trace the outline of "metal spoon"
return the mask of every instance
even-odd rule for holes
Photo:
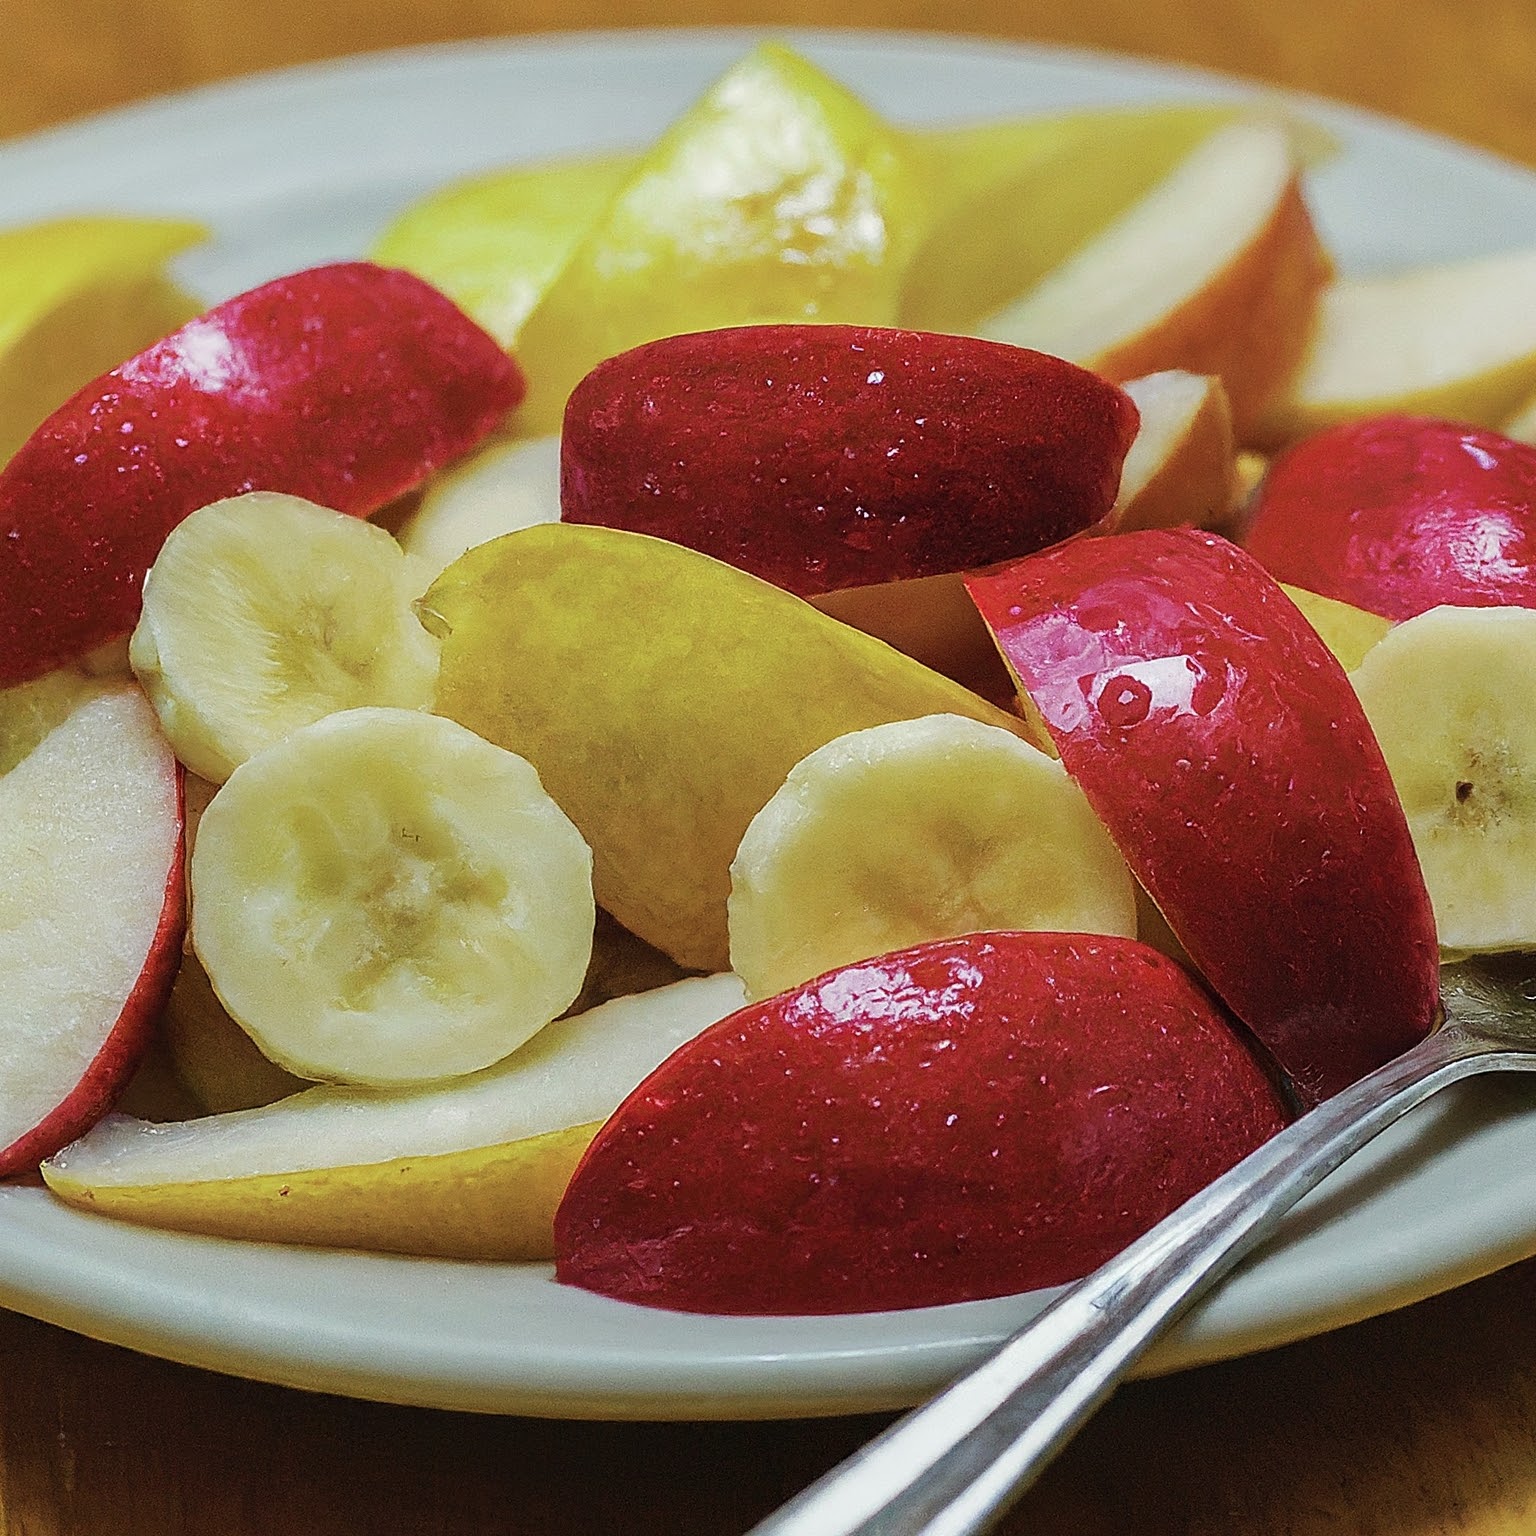
[[[1526,955],[1465,962],[1442,969],[1446,1023],[1424,1041],[1295,1122],[1063,1295],[979,1366],[896,1424],[754,1529],[748,1536],[964,1536],[989,1529],[1103,1401],[1156,1337],[1277,1226],[1285,1212],[1342,1162],[1401,1116],[1451,1082],[1492,1070],[1536,1070],[1536,960]]]

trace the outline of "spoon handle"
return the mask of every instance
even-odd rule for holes
[[[988,1529],[1102,1402],[1157,1335],[1275,1228],[1284,1213],[1345,1159],[1416,1105],[1452,1081],[1498,1066],[1536,1067],[1536,1060],[1466,1032],[1453,1022],[1301,1118],[1180,1207],[1109,1262],[1071,1288],[986,1360],[754,1528],[750,1536],[963,1536]]]

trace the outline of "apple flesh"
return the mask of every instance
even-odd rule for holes
[[[1142,199],[1020,298],[979,325],[979,333],[1077,360],[1110,378],[1122,379],[1173,368],[1220,376],[1229,395],[1239,439],[1259,419],[1301,362],[1330,265],[1302,197],[1290,135],[1277,124],[1239,122],[1209,137]]]
[[[115,684],[84,700],[0,781],[0,866],[8,872],[0,904],[0,1128],[0,1177],[26,1171],[97,1121],[121,1092],[147,1048],[179,967],[185,923],[181,774],[144,696],[133,686]]]
[[[1179,966],[1133,940],[1058,934],[992,933],[938,941],[845,967],[735,1013],[678,1051],[628,1098],[591,1143],[555,1218],[557,1279],[630,1302],[705,1313],[831,1313],[935,1305],[1052,1286],[1090,1271],[1283,1126],[1287,1116],[1277,1089],[1217,1008]]]
[[[1536,606],[1536,449],[1494,431],[1435,418],[1387,416],[1330,428],[1294,446],[1274,460],[1257,494],[1244,544],[1278,579],[1393,620],[1404,620],[1436,606]]]
[[[141,580],[171,528],[198,506],[255,488],[286,491],[347,513],[367,515],[476,443],[497,425],[523,394],[522,376],[498,346],[438,292],[407,273],[352,263],[316,268],[277,280],[216,307],[83,389],[44,422],[0,474],[0,686],[26,680],[131,630],[138,614]]]
[[[1103,531],[1125,532],[1154,527],[1196,526],[1224,530],[1233,522],[1236,510],[1237,477],[1230,401],[1219,378],[1169,369],[1126,382],[1125,391],[1137,406],[1141,424],[1124,462],[1116,503]]]
[[[1436,939],[1431,909],[1407,824],[1379,747],[1342,668],[1292,602],[1254,560],[1217,535],[1193,530],[1155,530],[1075,543],[968,579],[971,593],[1059,752],[1173,931],[1214,988],[1270,1049],[1306,1103],[1316,1103],[1412,1045],[1433,1027],[1438,1008]]]

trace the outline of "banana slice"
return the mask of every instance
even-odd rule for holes
[[[560,520],[560,439],[559,435],[493,443],[432,482],[416,511],[400,530],[400,542],[405,549],[422,560],[434,577],[470,548],[526,526]]]
[[[1134,937],[1137,919],[1133,880],[1103,827],[1061,765],[1005,729],[942,713],[861,730],[839,737],[805,757],[749,825],[733,863],[728,907],[731,963],[753,999],[771,995],[840,965],[925,941],[984,930],[1082,931]]]
[[[595,919],[589,849],[525,761],[443,718],[407,710],[366,708],[339,713],[297,731],[238,768],[204,811],[191,862],[193,945],[221,1002],[269,1058],[301,1078],[375,1085],[407,1084],[464,1074],[499,1061],[567,1008],[583,986]]]
[[[1442,950],[1485,951],[1526,948],[1536,944],[1536,638],[1536,611],[1519,608],[1437,607],[1395,626],[1369,650],[1350,677],[1379,740],[1406,813],[1433,904]]]
[[[429,575],[381,529],[290,495],[256,491],[211,504],[187,517],[170,535],[144,582],[142,616],[130,642],[130,660],[179,759],[197,775],[221,784],[240,763],[298,728],[339,710],[370,705],[423,709],[430,707],[437,671],[437,645],[416,620],[410,604],[425,588]]]

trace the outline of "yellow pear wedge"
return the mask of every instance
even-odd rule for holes
[[[1388,275],[1336,279],[1322,295],[1313,336],[1299,373],[1261,423],[1258,440],[1277,447],[1339,422],[1388,413],[1430,414],[1500,429],[1536,390],[1536,246],[1511,252]]]
[[[1392,621],[1342,601],[1287,584],[1282,584],[1283,589],[1347,672],[1353,672],[1369,652],[1393,627]]]
[[[55,1194],[73,1205],[144,1224],[228,1237],[383,1250],[450,1258],[510,1261],[549,1257],[553,1213],[573,1167],[599,1125],[667,1054],[743,1004],[744,994],[736,978],[726,975],[688,980],[557,1022],[498,1067],[440,1088],[386,1091],[316,1087],[272,1105],[156,1126],[121,1116],[111,1117],[45,1164],[44,1177]]]
[[[94,217],[62,219],[0,231],[0,463],[9,458],[40,422],[83,385],[192,318],[203,307],[164,275],[168,260],[207,237],[199,224],[170,220]]]
[[[635,165],[635,155],[611,155],[520,166],[455,183],[406,209],[378,238],[370,255],[380,264],[408,269],[440,289],[504,346],[511,350],[526,319],[587,231],[594,226]]]
[[[529,316],[518,339],[518,356],[529,377],[529,394],[518,415],[519,429],[533,436],[558,429],[568,391],[598,361],[660,336],[756,322],[801,320],[887,324],[895,320],[901,281],[920,229],[924,202],[921,178],[908,161],[901,135],[829,77],[784,48],[764,44],[731,69],[643,158]]]
[[[932,713],[958,714],[1023,732],[1022,724],[973,693],[772,585],[699,553],[647,536],[592,526],[553,524],[530,527],[471,550],[444,573],[419,604],[423,619],[443,642],[437,710],[528,759],[593,849],[596,897],[624,926],[689,969],[720,970],[728,965],[727,904],[730,864],[747,825],[803,756],[849,730]]]

